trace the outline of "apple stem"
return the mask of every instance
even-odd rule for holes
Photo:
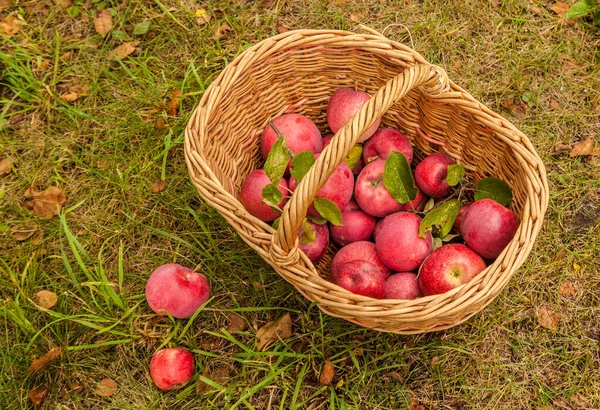
[[[270,119],[269,124],[275,132],[277,137],[277,138],[283,140],[283,147],[291,158],[293,159],[294,155],[293,151],[289,148],[285,142],[285,138],[274,124],[272,120],[271,121]]]

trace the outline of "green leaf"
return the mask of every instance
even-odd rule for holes
[[[264,167],[266,173],[272,183],[278,183],[283,176],[290,158],[289,154],[285,149],[283,145],[285,140],[279,139],[272,147],[269,153],[266,161]]]
[[[280,222],[280,218],[282,217],[279,217],[275,219],[272,223],[272,227],[276,230],[278,229]]]
[[[318,216],[308,216],[307,218],[312,222],[319,225],[323,225],[327,223],[328,222],[325,218]]]
[[[79,6],[71,6],[66,9],[66,11],[71,17],[76,18],[81,14],[81,7]]]
[[[460,236],[459,234],[449,234],[442,238],[440,239],[444,242],[449,242],[456,238]]]
[[[414,178],[407,160],[403,153],[392,150],[385,163],[383,180],[385,186],[393,198],[399,202],[404,204],[416,198],[418,190],[415,186]]]
[[[427,203],[426,203],[424,207],[423,212],[426,213],[433,209],[435,204],[435,200],[434,198],[430,198]]]
[[[456,186],[465,175],[465,169],[461,165],[455,164],[453,164],[448,166],[447,171],[447,175],[446,180],[449,186]]]
[[[102,2],[97,2],[95,7],[97,8],[95,9],[99,11],[106,8],[107,7],[107,3],[104,1],[100,1]]]
[[[301,231],[300,242],[302,244],[307,244],[311,243],[316,240],[316,234],[314,230],[310,224],[305,218],[302,223],[302,227]]]
[[[594,5],[590,5],[585,1],[579,1],[572,5],[568,10],[565,15],[566,19],[571,19],[577,17],[581,17],[586,15],[590,13],[594,9]]]
[[[443,240],[437,237],[433,237],[432,240],[432,251],[433,251],[439,248],[443,245]]]
[[[139,23],[134,26],[133,34],[136,35],[143,35],[147,33],[149,29],[150,25],[150,21],[148,20],[143,22]]]
[[[512,191],[508,184],[500,179],[491,177],[492,178],[484,178],[479,181],[475,195],[475,201],[486,198],[492,199],[504,206],[508,205],[512,199]]]
[[[277,185],[272,183],[265,186],[262,191],[262,195],[263,199],[262,203],[264,203],[270,206],[274,209],[279,210],[278,205],[282,202],[283,196],[279,189]]]
[[[325,198],[315,198],[314,203],[315,208],[319,213],[320,215],[328,221],[337,226],[343,226],[342,216],[340,210],[335,203]]]
[[[310,168],[315,162],[314,154],[309,151],[302,151],[294,156],[293,160],[292,158],[290,173],[298,182],[306,175]]]
[[[359,144],[355,144],[351,149],[348,155],[346,156],[344,160],[346,163],[350,168],[352,170],[356,167],[360,160],[362,156],[363,146]]]
[[[441,238],[446,237],[452,228],[455,221],[459,213],[460,207],[460,200],[451,200],[446,202],[445,202],[427,214],[423,219],[420,225],[419,232],[420,237],[425,238],[425,231],[431,231],[432,235]]]
[[[114,39],[121,40],[127,40],[129,39],[129,35],[124,31],[120,30],[113,30],[111,33],[111,34]]]
[[[593,22],[595,26],[600,27],[600,8],[595,12]]]

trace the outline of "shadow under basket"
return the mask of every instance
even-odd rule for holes
[[[458,325],[480,311],[496,297],[529,254],[542,224],[548,201],[548,185],[544,166],[530,141],[512,124],[477,101],[465,91],[450,81],[442,69],[432,65],[412,49],[363,27],[369,34],[329,30],[300,30],[287,32],[264,40],[243,52],[226,67],[206,91],[191,118],[185,132],[185,155],[191,178],[201,197],[218,211],[236,230],[243,239],[289,283],[326,313],[378,331],[410,334],[435,331]],[[381,115],[382,127],[398,128],[411,139],[417,161],[436,151],[441,151],[452,157],[467,170],[466,180],[474,184],[483,177],[492,176],[504,179],[513,190],[512,210],[519,216],[521,223],[515,236],[499,257],[472,281],[447,293],[410,300],[380,300],[353,294],[329,281],[329,268],[334,250],[332,245],[317,267],[298,249],[297,231],[316,193],[362,135]],[[241,185],[247,175],[264,164],[260,148],[260,135],[270,120],[286,112],[300,113],[314,121],[323,133],[327,127],[325,115],[328,99],[340,87],[352,87],[368,92],[372,97],[336,135],[298,186],[285,207],[277,230],[249,214],[238,199]]]

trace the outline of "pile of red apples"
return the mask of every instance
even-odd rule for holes
[[[330,274],[331,281],[353,293],[379,299],[410,299],[444,293],[470,281],[498,257],[515,235],[520,222],[516,214],[489,195],[481,195],[474,201],[475,188],[466,181],[463,168],[452,158],[441,152],[431,154],[418,163],[414,163],[413,150],[410,139],[397,129],[381,128],[379,119],[360,138],[345,161],[341,163],[317,193],[298,232],[299,247],[315,265],[325,253],[333,241],[337,250],[331,263]],[[334,136],[370,97],[367,93],[348,88],[340,88],[331,95],[327,108],[327,122],[331,132],[323,137],[317,126],[307,117],[293,113],[274,118],[261,135],[261,150],[266,161],[265,166],[250,173],[241,186],[240,200],[249,213],[265,222],[275,222],[298,184],[298,171],[294,167],[295,157],[306,159],[308,151],[315,159]],[[406,159],[408,176],[414,183],[412,198],[401,200],[386,187],[384,176],[388,160],[399,157],[399,152]],[[456,210],[444,224],[452,228],[440,238],[440,226],[422,226],[429,213],[445,207],[452,200]],[[448,171],[451,166],[462,168],[460,183],[449,183]],[[319,200],[329,205],[325,214],[315,206]],[[277,153],[270,152],[278,141]]]

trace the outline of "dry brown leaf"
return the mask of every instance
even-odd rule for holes
[[[114,395],[118,390],[118,386],[116,382],[109,378],[104,378],[96,384],[94,391],[95,395],[103,397],[110,397]]]
[[[204,25],[208,23],[212,20],[212,15],[208,13],[205,9],[197,9],[195,13],[196,18],[195,19],[196,24],[200,25]]]
[[[226,329],[229,333],[234,333],[242,331],[246,328],[246,323],[244,319],[238,315],[232,312],[231,312],[229,313],[228,314],[228,319],[229,323]]]
[[[558,2],[556,3],[550,7],[551,10],[556,13],[559,17],[564,18],[566,13],[570,7],[570,5],[566,3],[562,2]]]
[[[589,156],[594,154],[594,150],[595,142],[593,139],[588,139],[574,144],[572,149],[570,153],[570,157],[583,156]]]
[[[433,365],[434,365],[438,363],[440,359],[438,356],[435,356],[431,359],[430,364]]]
[[[33,361],[29,368],[29,372],[38,371],[44,368],[51,362],[59,357],[62,353],[62,348],[54,347],[49,350],[46,354],[41,357],[34,360]]]
[[[213,371],[211,371],[207,365],[203,371],[202,376],[209,379],[214,382],[222,386],[226,385],[230,378],[230,369],[228,365],[224,364]],[[199,379],[196,386],[196,392],[200,394],[204,393],[214,388],[207,383]]]
[[[9,157],[2,159],[0,162],[0,175],[6,175],[12,172],[12,165],[14,164],[14,160],[10,157]]]
[[[49,391],[49,389],[44,387],[45,388],[40,388],[32,389],[29,391],[28,396],[32,402],[36,407],[40,405],[42,403]]]
[[[285,26],[281,25],[279,27],[278,25],[277,32],[280,34],[284,33],[290,30],[289,29],[289,28]]]
[[[264,290],[264,286],[259,282],[257,281],[253,281],[252,285],[255,291],[260,291]]]
[[[567,254],[566,250],[562,249],[555,255],[554,260],[554,261],[558,261],[564,258]]]
[[[0,33],[2,33],[9,37],[10,37],[19,32],[21,28],[24,24],[16,15],[12,15],[0,20]]]
[[[57,0],[57,4],[64,8],[68,8],[68,7],[72,6],[72,0]]]
[[[558,153],[567,151],[571,151],[572,147],[572,145],[560,142],[555,145],[555,152]]]
[[[181,94],[180,90],[176,88],[175,87],[172,91],[172,95],[170,100],[168,104],[167,105],[167,111],[168,115],[172,116],[176,116],[177,115],[177,111],[179,104],[179,97]]]
[[[40,193],[30,188],[27,189],[24,194],[25,197],[34,197],[33,202],[33,214],[41,218],[50,218],[59,214],[61,209],[62,204],[66,201],[66,197],[63,191],[59,187],[51,186]]]
[[[49,309],[53,307],[57,304],[58,300],[58,296],[54,292],[46,290],[42,290],[36,293],[36,304],[40,307],[44,309]]]
[[[364,19],[364,13],[362,12],[355,12],[350,15],[350,19],[353,21],[357,22],[365,20]]]
[[[94,20],[94,27],[97,33],[103,36],[110,32],[113,26],[113,22],[112,17],[110,13],[107,9],[103,9],[96,13]]]
[[[574,283],[570,281],[566,281],[560,284],[559,293],[564,296],[575,296],[576,292],[576,288]]]
[[[257,346],[258,350],[261,350],[277,340],[284,340],[290,337],[292,333],[292,321],[289,313],[287,313],[275,321],[271,321],[262,327],[257,331],[256,336],[259,340]]]
[[[583,409],[592,408],[592,404],[590,400],[581,394],[577,393],[576,393],[569,398],[570,403],[575,406],[575,408],[579,409]]]
[[[61,99],[66,102],[71,102],[76,100],[79,96],[78,94],[74,92],[69,92],[71,93],[67,93],[60,96]]]
[[[4,9],[5,8],[9,7],[11,4],[10,0],[0,0],[0,11]]]
[[[350,0],[333,0],[333,3],[337,6],[343,6],[347,4]]]
[[[500,4],[500,0],[491,0],[491,3],[492,7],[496,9],[499,8]]]
[[[165,180],[159,179],[158,180],[151,184],[150,187],[153,192],[158,193],[163,192],[166,188],[167,185]]]
[[[154,124],[154,128],[159,130],[163,130],[167,128],[167,126],[164,119],[162,117],[158,117],[155,121]]]
[[[261,5],[261,7],[270,7],[274,4],[275,0],[262,0]]]
[[[383,375],[386,377],[392,378],[393,379],[401,383],[405,382],[404,381],[404,377],[398,372],[392,371],[394,372],[389,372]]]
[[[542,13],[542,9],[539,7],[535,5],[530,5],[530,7],[529,8],[532,13],[536,15],[540,15]]]
[[[217,40],[223,37],[227,32],[232,30],[231,26],[226,22],[228,21],[223,21],[215,31],[212,36],[212,40]]]
[[[26,240],[34,235],[39,228],[36,224],[29,223],[25,225],[19,225],[11,228],[10,231],[14,239],[18,241],[22,241]]]
[[[123,59],[136,51],[137,47],[140,43],[140,41],[135,41],[131,42],[127,42],[120,45],[110,52],[107,58],[109,61],[119,59]]]
[[[558,323],[560,319],[560,315],[549,307],[543,304],[537,311],[537,320],[539,324],[543,327],[547,329],[553,330],[557,330],[558,326]]]
[[[324,365],[320,375],[319,382],[322,385],[330,385],[333,380],[335,374],[335,370],[333,365],[330,361],[326,361]]]
[[[560,110],[561,107],[557,100],[551,99],[550,102],[550,107],[555,110]]]

